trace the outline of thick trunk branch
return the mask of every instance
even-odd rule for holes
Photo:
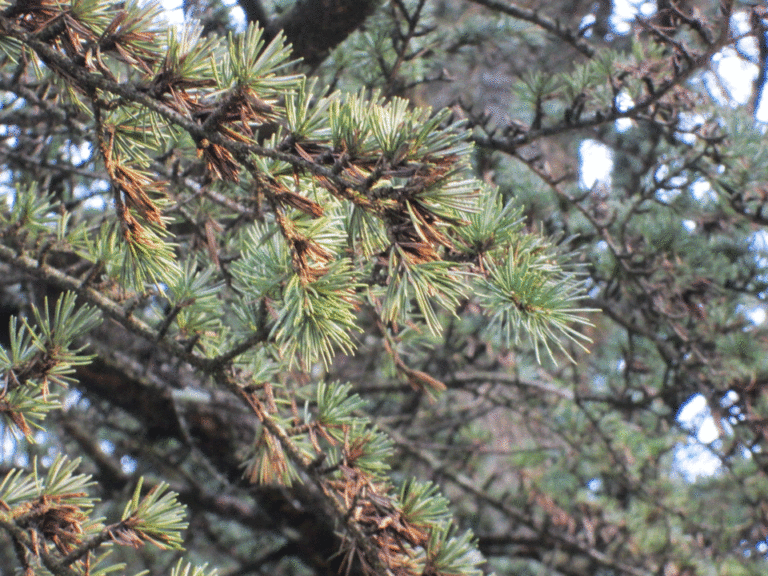
[[[295,56],[302,58],[307,65],[314,67],[320,64],[332,50],[363,24],[365,20],[379,4],[381,0],[298,0],[290,10],[274,21],[269,22],[259,0],[238,0],[250,21],[257,22],[266,28],[268,36],[273,36],[282,30],[293,47]]]

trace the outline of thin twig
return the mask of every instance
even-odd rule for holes
[[[520,7],[509,2],[501,2],[497,0],[469,0],[470,2],[536,25],[546,30],[571,45],[581,53],[590,58],[596,54],[596,49],[583,39],[568,29],[563,27],[558,20],[541,15],[538,11]]]

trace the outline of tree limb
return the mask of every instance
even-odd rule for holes
[[[270,26],[275,30],[283,30],[288,40],[293,46],[295,56],[300,57],[311,67],[315,67],[321,63],[332,49],[339,44],[362,25],[365,20],[379,4],[379,0],[298,0],[292,9]],[[252,0],[244,0],[249,4]]]

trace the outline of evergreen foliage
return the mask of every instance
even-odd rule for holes
[[[0,567],[26,574],[346,574],[452,576],[487,574],[632,575],[760,574],[766,570],[765,327],[756,319],[765,296],[766,155],[756,120],[764,78],[758,75],[747,109],[720,105],[731,96],[717,61],[742,58],[766,68],[766,11],[760,6],[663,2],[622,29],[605,2],[546,3],[535,9],[495,0],[365,2],[240,0],[249,24],[227,25],[219,0],[185,1],[186,23],[169,27],[158,3],[103,0],[0,0],[0,309],[9,328],[0,338],[3,479],[0,483]],[[719,472],[695,478],[682,460],[699,432],[677,416],[690,399],[704,398],[719,435],[705,447]],[[612,150],[613,171],[603,182],[579,181],[575,151],[586,142]]]

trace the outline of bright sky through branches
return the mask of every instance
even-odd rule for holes
[[[690,434],[688,441],[677,449],[675,459],[680,471],[688,478],[716,473],[720,467],[719,458],[711,452],[710,446],[716,446],[719,438],[718,428],[704,397],[697,393],[681,408],[677,416],[679,422]],[[736,107],[747,105],[752,93],[753,83],[759,72],[757,65],[747,60],[729,47],[712,58],[714,72],[706,72],[701,80],[703,86],[713,99],[723,106]],[[595,140],[587,139],[580,145],[580,186],[590,189],[599,184],[609,186],[613,163],[610,148]],[[624,0],[613,0],[614,13],[610,21],[616,34],[627,34],[630,30],[630,23],[638,13],[649,17],[655,10],[655,2]],[[740,43],[739,50],[745,57],[756,56],[757,47],[751,38]],[[754,323],[765,321],[766,314],[762,307],[742,312]],[[754,117],[761,122],[768,122],[768,99],[763,98]],[[744,28],[749,26],[745,13],[734,16],[734,27],[736,32],[747,32]],[[615,127],[622,132],[632,125],[630,120],[620,120]],[[728,422],[722,422],[723,429],[729,430]]]

